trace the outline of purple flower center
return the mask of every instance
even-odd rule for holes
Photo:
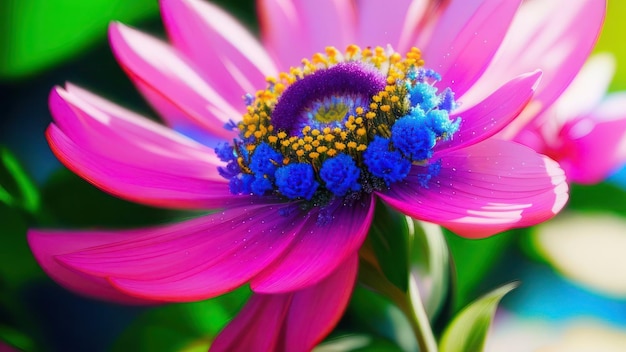
[[[386,77],[369,65],[357,62],[347,62],[338,64],[327,69],[317,71],[293,83],[280,97],[272,113],[272,124],[276,129],[285,131],[292,135],[298,135],[303,125],[320,124],[330,125],[334,122],[341,124],[349,111],[355,108],[361,102],[368,102],[372,96],[385,89],[386,83]]]

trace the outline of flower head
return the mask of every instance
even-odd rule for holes
[[[375,191],[382,191],[407,177],[412,164],[424,166],[428,164],[437,141],[451,139],[459,127],[461,118],[451,121],[449,115],[455,104],[449,89],[439,95],[433,85],[439,77],[434,71],[424,69],[419,49],[414,48],[404,57],[388,48],[363,49],[352,44],[343,54],[333,47],[328,47],[325,54],[315,54],[311,60],[304,60],[303,66],[267,79],[269,87],[259,91],[248,102],[247,110],[238,126],[239,135],[232,145],[221,145],[215,150],[218,155],[228,155],[220,158],[240,172],[224,172],[235,195],[249,193],[261,196],[270,194],[290,200],[302,200],[301,207],[323,207],[339,198],[355,200]],[[446,101],[446,109],[439,103]],[[245,187],[250,179],[250,187]]]
[[[40,264],[61,284],[88,295],[121,301],[185,301],[209,298],[248,283],[256,294],[238,319],[228,326],[213,348],[294,346],[278,338],[310,348],[327,334],[344,308],[356,277],[357,252],[368,232],[377,198],[412,217],[439,224],[469,238],[485,237],[510,228],[533,225],[554,216],[565,204],[568,189],[563,172],[554,161],[520,144],[491,137],[515,120],[536,92],[542,72],[530,70],[494,76],[490,67],[520,1],[403,2],[380,10],[383,2],[319,1],[288,1],[260,0],[263,46],[226,13],[202,0],[161,0],[163,16],[172,46],[119,23],[111,24],[109,38],[118,61],[169,127],[157,124],[70,84],[53,89],[49,101],[54,120],[46,133],[53,151],[66,166],[103,190],[123,198],[156,206],[220,210],[182,223],[129,231],[30,231],[29,243]],[[305,333],[286,328],[281,334],[258,334],[253,328],[244,340],[234,338],[258,312],[278,311],[273,327],[303,326],[302,317],[314,317]],[[324,311],[304,308],[335,291],[343,293]],[[570,69],[564,71],[557,84],[566,84]],[[482,76],[489,77],[489,84],[477,85]]]

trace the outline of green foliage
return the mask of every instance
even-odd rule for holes
[[[450,288],[450,277],[451,265],[448,247],[441,227],[433,224],[424,223],[411,219],[406,219],[411,225],[409,249],[410,249],[411,276],[419,283],[429,282],[429,289],[424,295],[424,307],[431,321],[435,319],[445,302]]]
[[[570,198],[567,209],[586,212],[591,211],[595,212],[602,211],[607,211],[622,216],[626,216],[626,192],[622,189],[610,183],[605,182],[595,185],[579,185],[575,184],[571,185]]]
[[[440,341],[439,348],[440,352],[479,352],[483,351],[484,346],[487,334],[496,309],[502,297],[516,287],[518,283],[511,283],[494,290],[473,302],[462,310],[452,321],[445,330]]]
[[[23,209],[28,212],[33,213],[38,210],[40,202],[38,191],[33,183],[13,154],[6,147],[0,147],[0,202],[10,206]]]
[[[608,5],[607,14],[602,32],[594,52],[611,52],[615,57],[617,61],[617,69],[610,89],[614,91],[626,89],[626,47],[624,44],[624,34],[626,31],[626,22],[623,18],[626,11],[626,2],[622,1],[608,1]]]
[[[67,170],[61,170],[52,176],[44,186],[42,192],[42,200],[46,207],[46,213],[53,219],[54,223],[45,225],[49,227],[92,227],[96,226],[109,227],[115,226],[120,228],[150,225],[163,223],[181,214],[167,210],[149,207],[125,201],[105,193]]]
[[[155,307],[137,319],[130,328],[125,331],[113,347],[112,351],[133,351],[137,352],[146,351],[185,351],[189,352],[199,350],[206,351],[212,340],[244,304],[250,293],[249,288],[243,287],[227,294],[208,300],[198,302],[171,304],[160,307]]]
[[[445,237],[451,253],[455,273],[454,286],[454,296],[453,309],[456,311],[465,305],[475,297],[476,291],[481,283],[510,246],[515,244],[518,230],[514,231],[509,231],[490,237],[478,240],[463,238],[449,231],[444,230]]]
[[[408,243],[409,229],[407,222],[404,215],[395,211],[382,203],[379,200],[376,205],[375,216],[368,237],[382,271],[386,278],[401,290],[406,292],[408,285],[408,275],[409,267],[407,243]]]
[[[398,352],[402,351],[399,347],[384,339],[375,338],[368,335],[363,335],[351,334],[333,338],[317,346],[314,351],[317,352],[391,352]]]
[[[116,20],[127,23],[132,23],[158,14],[158,2],[153,0],[136,0],[130,1],[118,0],[5,0],[0,3],[0,78],[16,78],[35,73],[79,53],[95,42],[104,39],[109,21]]]

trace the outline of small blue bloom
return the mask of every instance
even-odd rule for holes
[[[352,158],[345,154],[340,154],[332,158],[325,160],[320,170],[320,176],[325,183],[327,189],[337,196],[343,196],[350,190],[356,191],[360,189],[360,186],[357,181],[360,175],[360,171]]]
[[[403,157],[400,151],[389,149],[390,140],[377,135],[370,144],[363,154],[365,164],[371,174],[384,180],[387,185],[405,179],[409,172],[411,167],[411,161]]]
[[[392,128],[391,140],[394,146],[405,156],[411,160],[415,161],[429,159],[432,155],[432,149],[435,145],[437,137],[428,124],[427,118],[417,117],[409,115],[397,120]]]
[[[249,174],[244,174],[239,177],[234,177],[229,180],[229,188],[231,193],[236,194],[252,194],[251,184],[254,180],[254,176]]]
[[[438,106],[440,102],[437,94],[437,89],[431,85],[427,83],[418,83],[413,86],[408,86],[409,92],[409,99],[413,107],[417,106],[421,107],[425,111],[430,110]]]
[[[440,173],[441,167],[441,160],[439,160],[435,162],[430,164],[426,167],[428,172],[424,173],[419,173],[417,176],[419,184],[423,187],[428,188],[428,183],[432,177],[436,176]]]
[[[262,142],[255,149],[252,154],[251,159],[249,166],[250,170],[258,177],[265,175],[273,175],[277,168],[277,166],[281,164],[283,158],[281,154],[272,148],[269,144]]]
[[[454,122],[450,121],[448,112],[445,110],[432,110],[427,113],[426,120],[428,125],[433,131],[437,137],[441,137],[445,135],[446,139],[450,137],[458,130],[460,123],[460,119],[458,118]]]
[[[237,176],[237,175],[241,173],[241,170],[239,166],[236,161],[230,161],[226,166],[225,168],[221,166],[216,169],[218,169],[218,173],[223,177],[227,179],[230,179]]]
[[[450,88],[446,88],[440,95],[439,100],[440,98],[440,102],[438,108],[441,110],[446,110],[446,111],[450,112],[457,107],[457,105],[454,99],[454,93]]]
[[[290,199],[303,198],[307,200],[310,200],[320,184],[315,179],[315,174],[311,165],[304,163],[293,163],[282,167],[276,170],[275,174],[276,184],[280,193]]]
[[[267,176],[256,176],[252,182],[250,184],[250,188],[252,193],[256,195],[263,195],[268,191],[273,189],[273,187],[272,183]]]
[[[228,162],[236,159],[233,146],[225,142],[224,142],[217,145],[214,150],[221,161]]]

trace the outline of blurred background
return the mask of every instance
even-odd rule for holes
[[[63,168],[49,150],[44,133],[51,119],[47,106],[47,97],[52,87],[70,81],[147,116],[156,116],[144,102],[114,60],[106,39],[107,23],[117,20],[163,37],[157,0],[1,0],[0,12],[0,341],[26,351],[151,351],[206,350],[207,342],[237,311],[249,293],[244,289],[211,301],[151,308],[118,306],[77,296],[61,288],[45,276],[33,259],[25,240],[26,229],[30,227],[65,228],[123,228],[168,222],[189,214],[139,206],[104,194]],[[480,295],[506,282],[521,280],[521,286],[505,297],[497,314],[488,345],[489,351],[626,351],[626,168],[601,184],[593,186],[572,186],[570,205],[556,219],[535,228],[514,231],[483,240],[466,240],[446,232],[456,269],[455,294],[449,297],[442,321]],[[609,90],[626,90],[625,2],[610,1],[605,28],[595,51],[613,54],[618,67]],[[392,341],[393,316],[374,314],[373,303],[384,309],[386,302],[380,302],[358,290],[347,314],[337,331],[364,332]],[[253,31],[257,29],[254,0],[214,1],[235,15]],[[393,351],[393,342],[385,347]]]

